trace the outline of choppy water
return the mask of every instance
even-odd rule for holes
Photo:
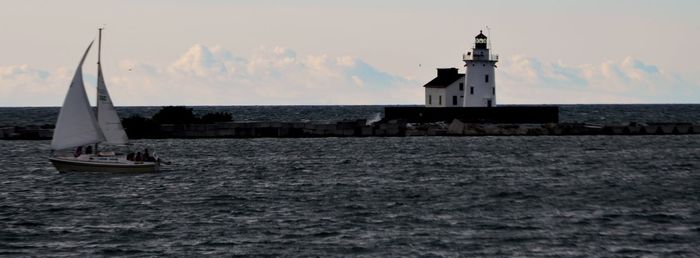
[[[639,105],[560,105],[560,122],[568,122],[613,123],[642,122],[685,122],[700,123],[700,104],[643,104]],[[301,120],[322,121],[334,121],[348,119],[375,119],[383,114],[384,106],[199,106],[193,107],[195,112],[201,114],[211,112],[229,112],[233,114],[234,120],[245,121],[297,121]],[[24,107],[14,108],[0,107],[0,125],[39,125],[55,123],[59,107]],[[156,113],[161,107],[118,107],[117,110],[122,118],[137,114],[142,116],[149,117]]]
[[[319,256],[349,255],[372,256],[549,256],[700,256],[700,135],[679,136],[611,137],[607,136],[565,137],[451,137],[275,139],[146,140],[136,142],[154,147],[175,163],[162,173],[133,175],[80,173],[58,174],[46,159],[49,141],[0,141],[0,255],[132,256],[219,255]]]

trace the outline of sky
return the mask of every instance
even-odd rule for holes
[[[104,26],[102,62],[107,84],[115,104],[121,106],[191,105],[320,105],[423,104],[423,85],[436,76],[436,68],[457,67],[464,73],[462,55],[468,51],[480,29],[489,35],[492,43],[492,52],[500,56],[496,76],[498,104],[688,103],[700,103],[700,49],[700,16],[695,14],[700,8],[700,1],[598,0],[469,1],[465,0],[356,0],[352,1],[192,0],[3,0],[0,5],[0,106],[60,106],[81,55],[89,43],[97,38],[97,27]],[[94,48],[84,67],[86,91],[95,96],[96,52]]]

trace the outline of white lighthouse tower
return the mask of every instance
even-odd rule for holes
[[[480,34],[475,37],[475,43],[471,53],[469,52],[463,56],[466,69],[466,83],[464,93],[464,107],[492,107],[496,105],[495,70],[498,56],[490,54],[488,39],[480,30]]]

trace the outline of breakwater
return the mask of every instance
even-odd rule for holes
[[[700,134],[700,124],[688,123],[637,123],[615,124],[567,123],[521,124],[465,123],[456,119],[449,123],[442,122],[430,123],[409,123],[399,120],[383,121],[368,124],[366,119],[359,120],[345,121],[330,123],[302,122],[231,122],[208,124],[169,124],[159,125],[147,137],[134,137],[127,127],[127,131],[132,138],[288,138],[315,137],[394,137],[417,136],[526,136],[549,135],[663,135]],[[45,126],[11,126],[0,128],[0,139],[11,140],[34,140],[51,139],[54,130]]]
[[[422,123],[449,122],[456,119],[463,122],[474,123],[518,124],[536,124],[559,123],[559,106],[548,106],[535,105],[531,106],[510,106],[488,107],[442,107],[438,108],[434,107],[408,106],[389,106],[384,108],[384,120],[402,120],[411,123]]]

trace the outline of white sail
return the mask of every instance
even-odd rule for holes
[[[119,145],[128,144],[128,139],[127,135],[124,130],[119,117],[115,109],[108,91],[105,84],[101,66],[98,62],[97,98],[97,116],[99,125],[106,139],[106,143]]]
[[[93,43],[91,42],[84,54],[77,68],[57,119],[56,126],[51,144],[51,148],[55,150],[67,149],[73,147],[97,143],[105,140],[105,138],[96,120],[92,107],[90,106],[84,86],[82,72],[82,66],[89,51]]]

